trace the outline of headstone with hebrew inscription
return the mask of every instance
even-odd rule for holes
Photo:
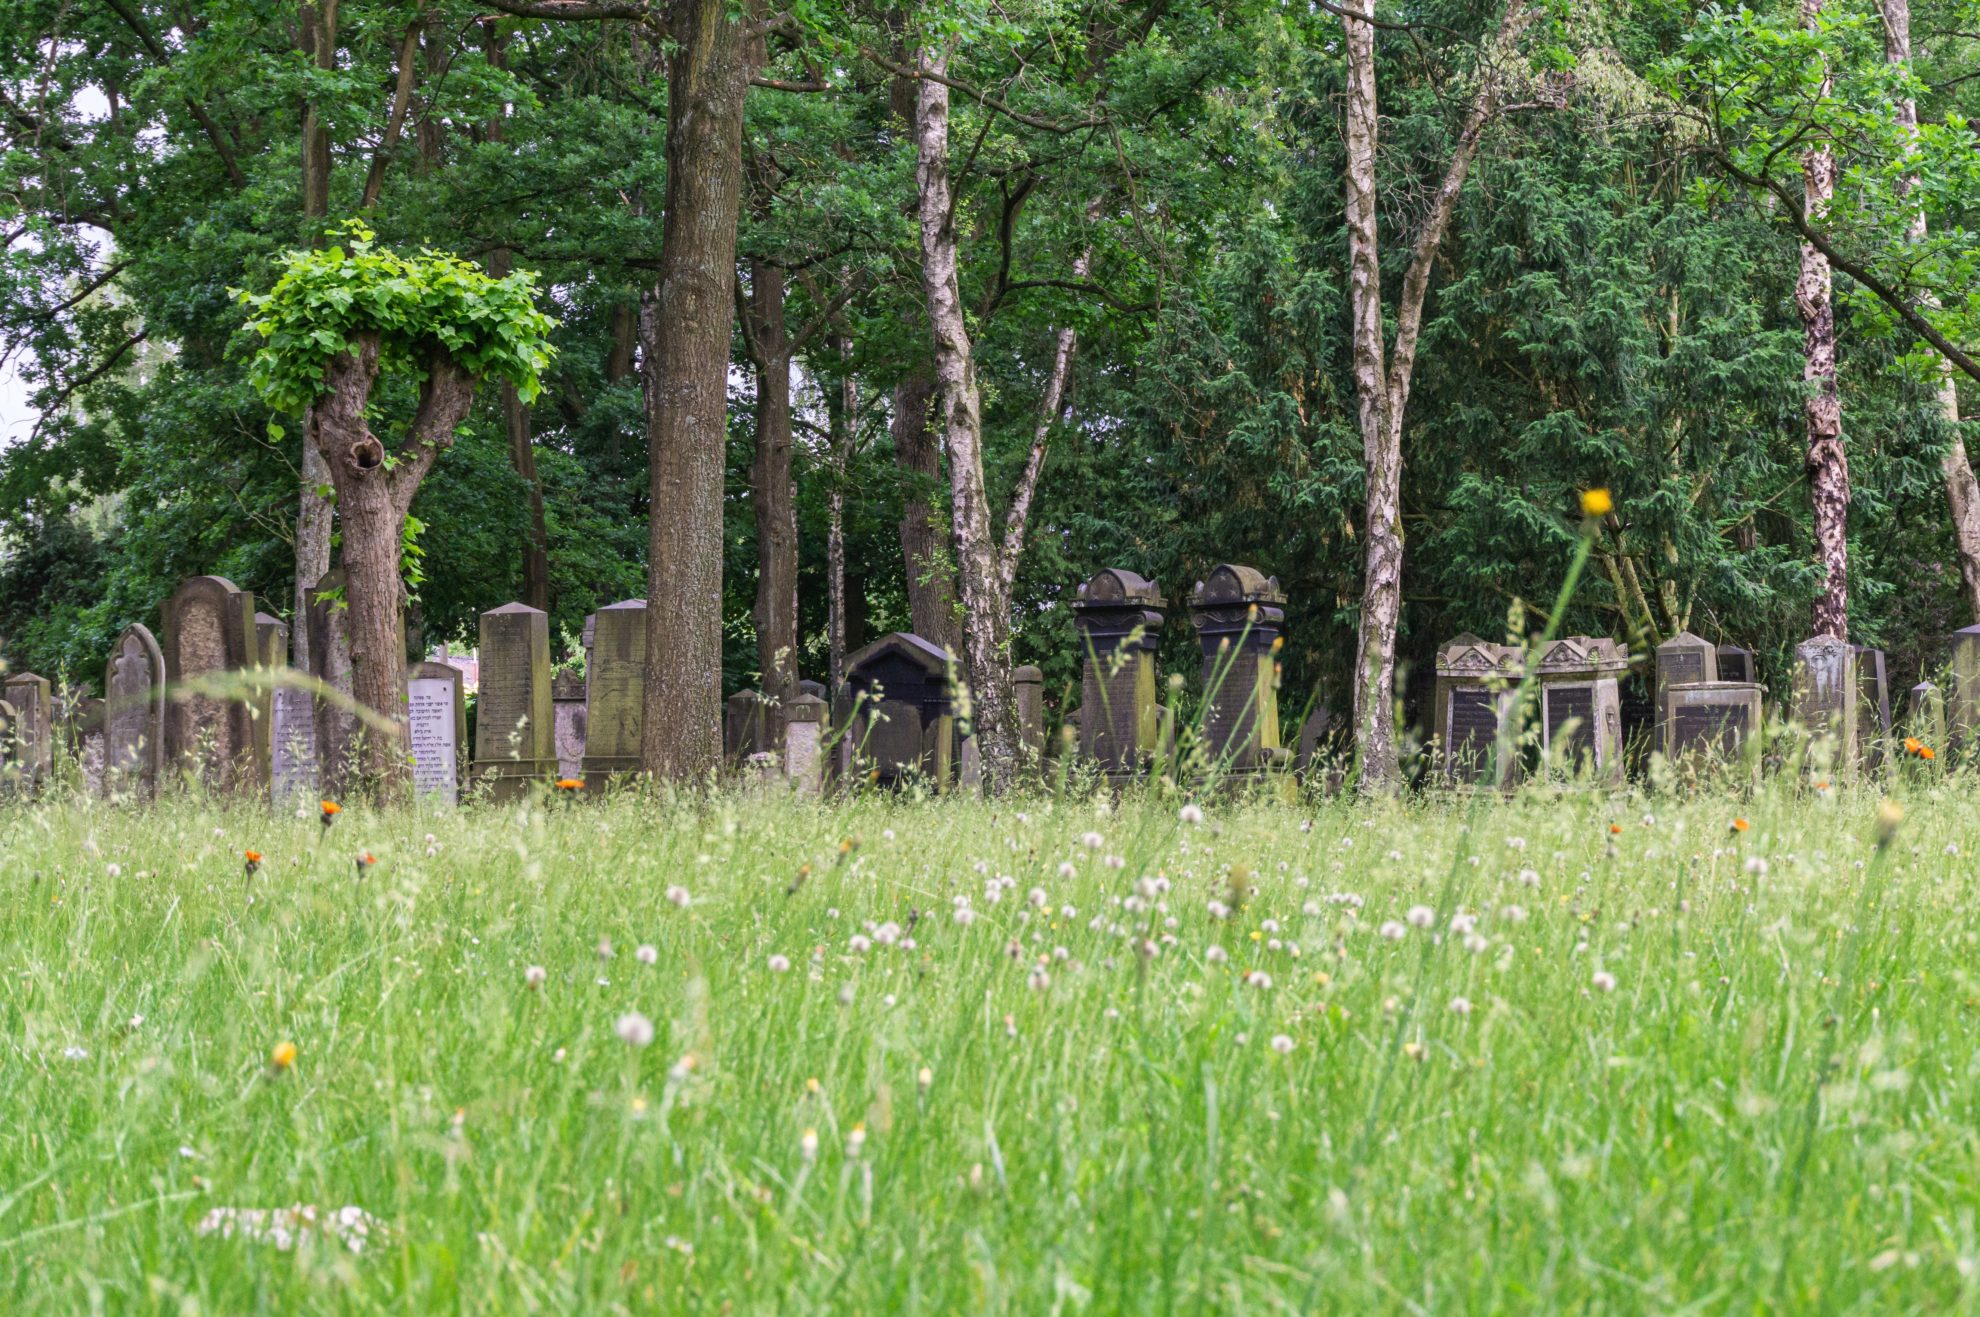
[[[945,649],[911,633],[893,632],[848,657],[840,707],[834,710],[834,722],[840,731],[841,776],[857,775],[883,786],[900,786],[919,781],[945,791],[953,784],[958,751],[955,718],[954,659]]]
[[[1792,719],[1812,736],[1826,740],[1833,752],[1833,763],[1839,768],[1852,768],[1858,763],[1860,750],[1861,695],[1856,664],[1856,647],[1833,636],[1817,636],[1796,647],[1791,710]]]
[[[223,577],[205,576],[184,580],[165,605],[163,651],[168,682],[166,713],[165,758],[170,771],[190,773],[210,787],[230,789],[255,783],[256,749],[251,700],[232,692],[194,689],[195,683],[220,681],[254,666],[255,635],[253,597]]]
[[[1194,587],[1188,604],[1201,649],[1203,690],[1202,747],[1209,764],[1233,772],[1257,771],[1284,762],[1290,757],[1282,744],[1277,701],[1279,678],[1278,652],[1286,598],[1276,579],[1241,564],[1221,564]]]
[[[4,686],[4,699],[15,711],[8,756],[19,788],[30,791],[49,779],[53,766],[54,728],[54,707],[52,687],[48,680],[30,672],[7,675]]]
[[[1097,761],[1109,778],[1122,779],[1144,772],[1158,749],[1157,656],[1166,603],[1156,583],[1125,569],[1106,569],[1079,585],[1072,607],[1082,660],[1080,749],[1082,756]]]
[[[1518,647],[1495,644],[1465,632],[1437,651],[1434,729],[1440,775],[1454,783],[1474,783],[1489,778],[1500,786],[1513,780],[1516,754],[1509,748],[1502,757],[1499,753],[1502,728],[1512,712],[1515,689],[1522,675],[1522,652]]]
[[[646,663],[647,604],[644,599],[628,599],[600,608],[595,615],[586,706],[586,739],[583,768],[586,779],[639,772]]]
[[[1948,746],[1958,756],[1971,757],[1980,752],[1980,623],[1954,632],[1948,638],[1945,702]]]
[[[150,630],[141,623],[133,623],[119,637],[106,664],[105,683],[103,774],[105,795],[114,798],[145,798],[155,793],[163,765],[166,712],[164,654]]]
[[[453,805],[459,802],[463,751],[466,747],[464,673],[450,664],[429,661],[413,664],[407,670],[407,745],[412,757],[412,779],[416,797]]]
[[[1666,697],[1671,687],[1720,681],[1718,666],[1719,647],[1688,631],[1682,632],[1657,646],[1655,653],[1655,724],[1660,744],[1665,739]]]
[[[587,688],[588,676],[566,669],[555,672],[552,679],[553,720],[555,725],[554,741],[560,779],[574,779],[582,777],[588,737]]]
[[[556,772],[548,622],[546,613],[517,602],[483,613],[480,620],[480,669],[476,719],[473,777],[477,784],[486,781],[497,799],[512,798],[526,790],[529,782],[547,780]]]
[[[1854,647],[1859,705],[1858,728],[1860,762],[1864,768],[1874,770],[1886,762],[1893,733],[1893,719],[1884,651],[1859,645]]]
[[[1723,644],[1716,647],[1717,679],[1722,681],[1749,684],[1757,682],[1754,651],[1735,645]]]
[[[1729,762],[1740,758],[1749,742],[1762,730],[1762,688],[1754,683],[1726,681],[1675,684],[1665,691],[1666,710],[1659,749],[1668,760],[1709,759]]]
[[[815,796],[822,791],[824,779],[824,752],[823,739],[827,722],[827,706],[820,697],[802,692],[793,698],[786,712],[784,727],[783,769],[792,789],[800,795]]]
[[[1549,757],[1570,771],[1587,771],[1607,781],[1619,780],[1623,771],[1619,678],[1629,670],[1628,650],[1610,638],[1571,636],[1551,641],[1542,653],[1534,671],[1539,683],[1542,744]]]

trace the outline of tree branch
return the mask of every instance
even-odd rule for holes
[[[375,205],[382,187],[387,162],[401,134],[415,82],[416,64],[422,23],[416,20],[407,27],[398,58],[398,76],[385,130],[371,160],[364,185],[359,210],[368,211]]]
[[[654,10],[647,4],[631,0],[486,0],[492,7],[512,16],[552,20],[602,20],[623,19],[646,21],[656,17]]]
[[[1066,134],[1100,126],[1108,122],[1105,116],[1062,122],[1045,119],[1016,110],[1003,101],[980,89],[936,71],[902,63],[869,46],[859,47],[862,55],[892,74],[903,79],[934,81],[959,92],[981,106],[995,111],[1016,122],[1051,133]]]
[[[202,106],[188,95],[183,98],[187,108],[205,133],[221,160],[230,180],[237,189],[246,188],[247,180],[239,166],[234,152],[227,143],[223,131]],[[144,47],[161,66],[170,67],[170,57],[123,0],[106,0],[107,4],[132,31]]]

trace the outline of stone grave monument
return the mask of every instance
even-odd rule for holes
[[[30,672],[7,675],[4,686],[4,700],[13,710],[7,756],[16,788],[30,793],[51,776],[53,767],[54,731],[54,705],[51,685],[48,680]]]
[[[1495,786],[1513,781],[1517,748],[1511,744],[1502,761],[1493,763],[1501,727],[1511,715],[1515,692],[1522,675],[1522,652],[1518,646],[1497,645],[1465,632],[1437,651],[1434,729],[1440,775],[1455,783],[1474,783],[1485,779],[1489,769]]]
[[[1753,685],[1757,681],[1754,653],[1749,649],[1729,644],[1716,647],[1717,679],[1721,681]]]
[[[1943,766],[1946,761],[1946,717],[1945,702],[1938,686],[1927,679],[1910,688],[1907,715],[1907,733],[1933,752],[1935,762]]]
[[[1202,649],[1204,698],[1202,721],[1203,749],[1209,763],[1237,773],[1259,771],[1289,758],[1281,743],[1277,701],[1278,674],[1277,651],[1284,615],[1285,596],[1276,581],[1247,566],[1223,563],[1197,584],[1190,597],[1191,620]]]
[[[313,699],[313,756],[320,789],[335,796],[343,792],[357,764],[357,742],[364,726],[350,703],[353,698],[353,670],[343,568],[334,568],[322,575],[308,595],[305,623],[309,632],[309,676],[333,693],[336,698],[320,695]]]
[[[1752,683],[1715,681],[1676,684],[1665,690],[1666,715],[1661,724],[1660,750],[1667,759],[1701,756],[1730,761],[1741,757],[1748,740],[1758,734],[1762,726],[1762,687]]]
[[[1542,654],[1535,671],[1538,682],[1543,748],[1575,772],[1585,766],[1592,774],[1606,781],[1619,781],[1623,771],[1619,679],[1629,668],[1628,650],[1612,639],[1574,636],[1554,640]]]
[[[827,710],[824,700],[815,695],[801,691],[791,702],[786,711],[784,730],[783,770],[791,788],[800,795],[815,796],[822,792],[824,781],[824,738]]]
[[[147,798],[156,792],[164,760],[164,730],[166,718],[164,654],[150,630],[139,622],[126,627],[114,646],[105,671],[104,756],[103,765],[105,794],[109,796]]]
[[[1948,637],[1945,698],[1947,748],[1960,757],[1969,757],[1980,744],[1980,623],[1954,632]]]
[[[639,772],[643,722],[647,605],[643,599],[629,599],[607,606],[594,614],[595,628],[589,663],[583,776],[588,779]]]
[[[845,682],[833,723],[844,730],[839,743],[842,776],[869,775],[881,786],[898,786],[919,779],[945,791],[953,782],[957,752],[952,672],[955,662],[947,651],[911,633],[895,632],[873,642],[847,658]]]
[[[416,797],[453,805],[459,802],[463,750],[467,747],[464,673],[450,664],[426,661],[407,667],[407,747],[412,757],[412,779]]]
[[[1679,633],[1656,647],[1655,654],[1655,726],[1657,745],[1665,745],[1666,697],[1671,686],[1716,683],[1721,678],[1718,669],[1718,647],[1688,631]]]
[[[1862,703],[1855,647],[1833,636],[1816,636],[1796,647],[1791,716],[1812,736],[1829,738],[1834,744],[1834,766],[1851,769],[1859,762]]]
[[[1858,720],[1859,760],[1864,769],[1874,770],[1886,762],[1893,731],[1892,711],[1884,651],[1867,646],[1853,646],[1856,663],[1857,686],[1860,705]]]
[[[567,669],[553,672],[552,695],[555,751],[560,779],[574,779],[581,777],[584,771],[588,726],[586,689],[589,683],[586,675]]]
[[[1159,751],[1161,722],[1158,703],[1156,662],[1166,603],[1156,583],[1125,569],[1105,569],[1078,586],[1072,607],[1082,658],[1081,717],[1067,721],[1078,726],[1080,755],[1096,761],[1109,778],[1119,780],[1143,773]]]
[[[255,633],[253,597],[221,576],[201,576],[184,580],[164,606],[163,656],[169,686],[246,670],[254,665]],[[169,770],[190,772],[212,787],[230,789],[254,784],[256,747],[250,699],[167,689],[164,756]]]
[[[487,781],[496,800],[513,799],[526,791],[530,783],[550,778],[556,770],[547,614],[516,601],[480,615],[480,677],[478,690],[473,775],[475,782]]]
[[[724,726],[724,752],[726,761],[732,768],[745,764],[751,756],[765,750],[764,695],[755,689],[743,689],[732,694],[725,703]]]

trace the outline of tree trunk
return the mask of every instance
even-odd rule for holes
[[[956,603],[954,572],[944,527],[928,495],[942,487],[941,456],[938,441],[929,423],[934,390],[932,377],[919,370],[899,382],[893,390],[893,413],[890,427],[898,466],[909,479],[900,528],[911,625],[914,633],[959,656],[962,642]]]
[[[744,25],[723,0],[679,0],[673,16],[669,72],[666,192],[659,279],[642,304],[651,485],[647,634],[641,761],[643,772],[682,783],[715,771],[721,763],[723,504],[727,380],[741,174],[742,111],[750,77],[743,55]]]
[[[334,504],[321,492],[332,484],[329,471],[309,434],[312,424],[309,409],[305,409],[295,537],[294,600],[291,631],[293,667],[306,673],[313,670],[307,624],[308,594],[330,567]],[[305,103],[302,132],[302,206],[307,240],[315,247],[325,240],[323,220],[327,219],[330,159],[327,129],[313,103]],[[300,50],[305,57],[326,70],[335,68],[335,34],[336,0],[304,0],[299,10]]]
[[[440,450],[448,446],[472,402],[472,378],[436,348],[407,446],[389,464],[383,446],[367,427],[364,412],[379,368],[376,336],[360,337],[358,351],[334,358],[326,371],[326,392],[312,410],[309,441],[320,450],[337,493],[343,528],[343,553],[354,700],[377,717],[364,730],[357,771],[387,800],[399,794],[408,780],[402,748],[404,644],[401,544],[405,517],[422,479]]]
[[[926,295],[943,434],[950,470],[952,534],[963,610],[962,647],[971,691],[967,722],[977,741],[985,786],[995,795],[1014,783],[1022,743],[1011,686],[1009,598],[1003,587],[1000,556],[993,534],[983,466],[981,404],[959,284],[953,202],[949,172],[949,88],[934,76],[918,79],[915,128],[923,288]],[[928,74],[945,75],[948,55],[923,46],[918,55],[918,66]]]
[[[774,702],[765,725],[771,744],[780,744],[781,719],[775,713],[798,694],[796,588],[798,553],[793,468],[789,338],[785,318],[785,280],[782,270],[765,262],[752,260],[748,313],[756,368],[756,429],[751,481],[758,555],[758,577],[754,609],[762,693]]]
[[[1347,62],[1346,169],[1352,359],[1360,430],[1363,436],[1366,501],[1363,591],[1355,668],[1354,722],[1362,788],[1369,791],[1390,789],[1399,775],[1392,717],[1395,633],[1400,609],[1402,549],[1399,518],[1400,452],[1388,416],[1376,197],[1377,109],[1373,28],[1368,22],[1343,18]],[[1373,0],[1358,0],[1360,13],[1373,15]]]
[[[1804,329],[1804,355],[1806,458],[1818,561],[1824,580],[1814,602],[1812,634],[1847,639],[1848,562],[1846,541],[1850,486],[1837,381],[1835,326],[1831,271],[1827,258],[1809,244],[1802,245],[1796,303]],[[1826,213],[1835,186],[1836,166],[1832,152],[1820,146],[1804,155],[1804,215],[1812,225]],[[1802,0],[1803,27],[1813,30],[1821,18],[1824,0]],[[1825,72],[1818,94],[1827,97],[1832,89],[1832,75]]]
[[[1950,445],[1940,464],[1947,493],[1957,558],[1969,615],[1980,622],[1980,493],[1959,428],[1960,418],[1958,389],[1951,364],[1942,359],[1938,403],[1951,431]],[[1908,65],[1912,59],[1909,0],[1882,0],[1887,60],[1894,64]],[[1896,105],[1899,124],[1908,142],[1915,141],[1917,130],[1916,102],[1907,96]],[[1911,227],[1913,241],[1923,241],[1927,234],[1926,218],[1921,207],[1914,215]]]
[[[850,370],[851,341],[843,336],[834,341],[842,373],[837,392],[827,391],[832,481],[828,502],[828,691],[835,695],[843,680],[846,654],[846,587],[844,521],[845,487],[854,436],[857,432],[857,384]]]
[[[1032,442],[1006,517],[1001,560],[1001,583],[1007,597],[1012,593],[1028,527],[1028,517],[1042,472],[1051,433],[1070,405],[1072,369],[1078,346],[1077,330],[1065,325],[1056,335],[1053,363],[1042,398]],[[1072,267],[1072,280],[1083,283],[1090,271],[1091,247],[1085,248]],[[1096,217],[1100,203],[1097,198],[1088,208],[1089,219]]]

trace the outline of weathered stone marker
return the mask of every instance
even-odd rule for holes
[[[1746,684],[1756,683],[1756,668],[1753,650],[1730,644],[1718,646],[1716,650],[1717,679],[1721,681]]]
[[[1739,758],[1748,740],[1759,733],[1762,723],[1762,687],[1749,683],[1716,681],[1674,685],[1665,692],[1666,710],[1659,747],[1666,758],[1674,760],[1692,755],[1728,760]]]
[[[525,792],[530,782],[548,778],[556,770],[547,614],[516,601],[480,615],[480,682],[478,691],[473,774],[477,781],[487,780],[496,799],[510,799]]]
[[[1436,660],[1435,733],[1441,774],[1451,782],[1472,783],[1485,779],[1489,768],[1496,786],[1511,782],[1517,753],[1512,746],[1499,762],[1493,762],[1502,726],[1511,713],[1516,687],[1522,675],[1522,652],[1518,647],[1495,644],[1465,632],[1439,649]]]
[[[1022,742],[1033,767],[1043,760],[1045,735],[1044,731],[1043,674],[1040,668],[1030,665],[1022,665],[1013,669],[1012,676],[1014,695],[1020,723]]]
[[[1840,769],[1852,768],[1859,762],[1859,720],[1861,705],[1855,648],[1847,642],[1830,636],[1817,636],[1796,647],[1791,713],[1811,736],[1830,738],[1834,745],[1834,765]]]
[[[896,786],[920,779],[943,791],[952,786],[957,752],[952,671],[955,662],[946,650],[910,633],[896,632],[876,640],[848,658],[840,707],[834,711],[834,723],[845,730],[840,742],[841,774],[847,777],[870,772],[878,785]]]
[[[761,752],[765,747],[764,695],[755,689],[743,689],[732,694],[725,703],[724,726],[724,758],[732,768],[745,763],[751,755]]]
[[[256,768],[261,783],[272,787],[274,767],[273,731],[275,675],[289,668],[290,630],[288,624],[267,613],[258,611],[254,614],[255,636],[251,666],[263,682],[255,690],[249,704],[254,734]]]
[[[1859,757],[1863,767],[1874,770],[1887,760],[1893,728],[1892,713],[1884,651],[1867,646],[1853,646],[1860,708],[1858,718]]]
[[[162,647],[168,681],[173,686],[252,667],[255,631],[253,597],[220,576],[200,576],[183,581],[163,608],[165,635]],[[189,771],[214,788],[231,788],[251,783],[255,769],[255,735],[249,700],[168,690],[165,721],[165,759],[174,771]]]
[[[343,794],[357,765],[358,741],[364,726],[353,708],[353,670],[343,568],[333,568],[322,576],[309,593],[305,622],[309,635],[309,675],[335,694],[314,699],[314,723],[313,756],[320,788],[333,795]]]
[[[552,688],[554,739],[559,778],[574,779],[582,776],[588,736],[587,687],[588,677],[569,670],[561,670],[553,673]]]
[[[644,599],[627,599],[601,609],[594,615],[595,627],[589,665],[583,774],[587,779],[639,772],[645,676],[647,605]]]
[[[1166,603],[1156,583],[1125,569],[1106,569],[1079,585],[1072,606],[1083,662],[1080,732],[1080,754],[1098,762],[1109,778],[1125,778],[1144,772],[1159,746],[1156,659]]]
[[[1618,679],[1629,669],[1628,651],[1612,639],[1572,636],[1553,641],[1541,656],[1535,672],[1540,686],[1542,744],[1549,754],[1559,755],[1572,771],[1585,764],[1596,776],[1609,780],[1619,779],[1623,769]]]
[[[1286,760],[1279,729],[1277,649],[1284,617],[1285,596],[1275,580],[1246,565],[1222,564],[1196,585],[1190,597],[1191,620],[1202,650],[1204,691],[1203,746],[1210,763],[1238,772],[1257,771]]]
[[[415,793],[422,798],[457,804],[460,796],[461,760],[466,741],[464,674],[452,665],[429,661],[411,665],[407,671],[407,745],[413,759],[412,776]]]
[[[823,789],[825,757],[823,743],[827,711],[825,702],[816,695],[800,692],[789,704],[785,716],[783,766],[786,777],[793,790],[802,796],[817,796]]]
[[[164,730],[166,718],[164,654],[150,630],[141,623],[133,623],[119,637],[105,668],[104,784],[106,795],[146,798],[155,793],[164,761]]]
[[[1666,743],[1666,694],[1674,686],[1716,682],[1720,680],[1718,668],[1718,647],[1686,630],[1657,646],[1655,654],[1654,722],[1658,744]]]
[[[29,672],[8,675],[4,685],[4,700],[15,710],[10,728],[7,758],[16,788],[30,792],[51,777],[53,766],[54,720],[53,692],[49,680]]]
[[[316,751],[316,702],[311,692],[303,687],[282,685],[273,690],[270,715],[271,799],[276,806],[285,806],[298,800],[307,801],[318,795],[319,775]]]
[[[1948,638],[1947,683],[1945,695],[1948,747],[1963,758],[1980,750],[1980,623],[1954,632]]]
[[[1944,766],[1947,734],[1945,702],[1939,687],[1927,679],[1910,688],[1907,716],[1907,733],[1933,752],[1935,762]]]

